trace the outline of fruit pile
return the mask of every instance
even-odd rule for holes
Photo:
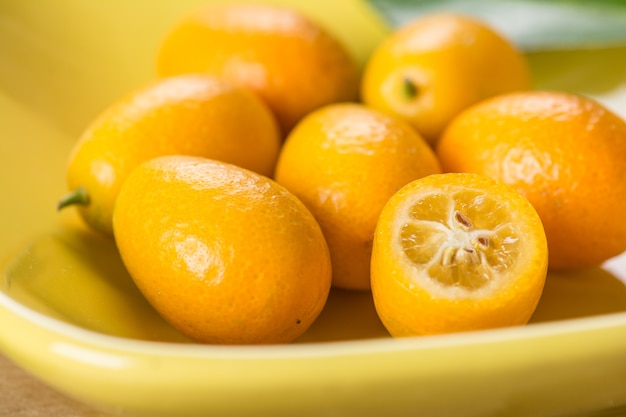
[[[381,320],[393,337],[443,333],[526,324],[542,294],[548,268],[570,269],[596,266],[626,250],[626,223],[619,220],[626,211],[626,122],[589,98],[557,91],[533,91],[525,57],[511,43],[482,22],[457,14],[435,14],[421,17],[394,32],[378,46],[362,70],[335,36],[296,10],[266,5],[212,4],[189,13],[167,33],[156,58],[158,79],[111,104],[85,131],[70,156],[67,178],[71,192],[58,207],[76,206],[89,226],[113,237],[133,281],[155,309],[180,332],[199,342],[230,344],[288,343],[304,333],[324,308],[331,287],[370,292]]]

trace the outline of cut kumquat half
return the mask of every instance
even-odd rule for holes
[[[384,207],[378,221],[374,238],[371,269],[372,292],[377,312],[389,333],[395,337],[468,331],[526,324],[530,319],[541,297],[547,272],[548,252],[545,233],[540,219],[532,205],[519,193],[508,186],[477,174],[448,173],[431,175],[410,183],[394,194]]]

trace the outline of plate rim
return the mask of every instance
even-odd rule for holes
[[[354,354],[377,354],[404,351],[421,351],[440,348],[449,348],[519,341],[524,340],[550,338],[612,328],[626,328],[626,312],[619,312],[534,323],[518,326],[437,335],[417,336],[400,338],[384,337],[351,340],[315,341],[284,344],[264,345],[223,345],[144,340],[103,333],[58,319],[37,311],[19,302],[0,290],[0,307],[14,315],[52,333],[59,334],[71,340],[92,346],[131,353],[148,353],[161,356],[187,356],[229,359],[267,359],[279,357],[300,358],[339,356]]]

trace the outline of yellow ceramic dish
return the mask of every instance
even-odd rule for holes
[[[150,79],[157,42],[175,17],[201,1],[117,2],[6,0],[0,3],[0,258],[4,272],[0,282],[0,350],[25,369],[61,391],[110,412],[138,416],[507,416],[626,415],[626,255],[612,260],[602,268],[567,274],[552,274],[532,323],[524,327],[442,336],[392,340],[378,321],[369,294],[334,291],[322,316],[302,338],[290,346],[226,347],[193,345],[162,321],[143,299],[130,280],[111,241],[88,232],[72,211],[57,214],[54,204],[65,191],[64,172],[67,155],[78,134],[99,111],[124,92]],[[530,56],[536,87],[574,91],[593,96],[626,117],[626,46],[611,49],[544,53]],[[345,41],[361,63],[387,29],[360,1],[291,2],[322,20]]]

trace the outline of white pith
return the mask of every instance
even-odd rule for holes
[[[412,272],[409,287],[417,286],[422,287],[429,293],[448,298],[463,297],[482,297],[494,291],[506,281],[505,277],[510,271],[506,269],[492,266],[487,260],[487,251],[494,250],[490,246],[492,238],[504,229],[512,227],[511,221],[496,226],[488,229],[475,228],[471,223],[471,219],[464,217],[465,213],[456,211],[454,197],[450,195],[446,218],[444,223],[430,220],[421,220],[413,218],[410,213],[414,205],[419,201],[427,198],[433,194],[427,192],[408,200],[397,213],[401,213],[396,219],[395,230],[400,233],[405,225],[412,224],[422,225],[438,231],[445,235],[445,239],[434,242],[439,245],[433,256],[425,264],[419,264],[412,261],[406,253],[400,237],[397,246],[403,267]],[[462,264],[467,265],[471,268],[481,266],[489,278],[477,288],[471,288],[461,285],[451,285],[442,283],[435,277],[431,276],[429,271],[433,268],[451,268]],[[507,244],[515,242],[507,237],[501,241]]]

